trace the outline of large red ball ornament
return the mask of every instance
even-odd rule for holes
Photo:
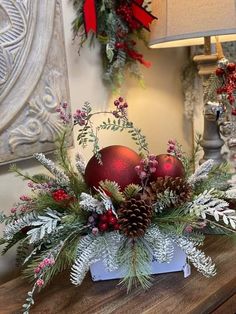
[[[159,177],[163,177],[167,176],[172,177],[182,177],[186,174],[185,173],[184,167],[181,161],[176,157],[172,155],[166,154],[162,154],[155,157],[158,162],[158,164],[156,168],[156,171],[152,176],[151,180],[153,181],[157,179]]]
[[[127,147],[118,145],[112,145],[100,150],[101,155],[102,165],[100,165],[96,157],[94,156],[90,159],[86,167],[85,172],[85,181],[89,187],[98,187],[100,181],[105,181],[106,179],[111,181],[115,181],[119,185],[122,191],[128,185],[132,183],[139,184],[140,180],[135,170],[135,166],[139,164],[141,159],[139,155],[134,151]]]

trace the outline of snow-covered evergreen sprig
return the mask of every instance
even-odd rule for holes
[[[197,216],[203,218],[201,219],[206,219],[208,215],[214,217],[214,218],[218,223],[221,219],[226,225],[230,224],[233,229],[236,229],[236,211],[232,209],[229,209],[229,205],[228,202],[215,196],[217,192],[213,189],[210,190],[206,190],[195,198],[192,203],[188,206],[188,210],[190,214],[194,214]]]
[[[46,236],[44,235],[48,235],[52,233],[57,229],[58,231],[58,224],[61,220],[59,213],[48,208],[49,209],[45,210],[45,214],[43,215],[39,215],[35,221],[31,222],[30,227],[34,227],[27,232],[29,243],[35,243],[41,240]]]
[[[172,238],[175,243],[185,252],[188,259],[189,259],[199,272],[201,272],[204,276],[209,277],[216,275],[216,272],[215,265],[210,257],[205,255],[206,254],[197,248],[197,243],[194,242],[190,240],[186,237],[178,236],[173,236]]]
[[[70,181],[67,175],[60,169],[59,169],[53,161],[45,157],[45,155],[41,153],[38,153],[34,154],[35,159],[39,161],[42,165],[54,175],[57,183],[61,186],[68,186],[70,182]]]
[[[214,165],[214,160],[210,159],[208,160],[198,167],[194,173],[194,174],[191,175],[188,180],[188,183],[192,185],[196,184],[196,183],[205,179],[206,179],[209,173],[210,172]]]
[[[172,260],[174,253],[174,249],[173,242],[170,236],[160,231],[160,229],[156,226],[152,225],[147,231],[144,236],[144,240],[145,240],[150,248],[151,248],[154,259],[155,259],[162,263],[163,262],[169,262]]]
[[[110,272],[118,269],[119,266],[117,256],[119,248],[121,244],[124,239],[124,237],[116,231],[108,233],[104,233],[101,237],[100,235],[100,249],[99,256],[102,256],[102,260],[104,264],[106,269]]]
[[[170,206],[174,206],[178,203],[179,199],[179,196],[173,191],[168,188],[162,193],[158,193],[157,196],[157,201],[154,205],[154,208],[155,212],[163,212],[163,210],[170,207]]]
[[[11,240],[14,236],[16,234],[20,231],[25,227],[31,226],[32,223],[38,220],[38,214],[34,212],[30,212],[25,214],[21,217],[8,224],[5,228],[4,232],[3,233],[3,238],[7,240]]]
[[[97,254],[100,249],[100,238],[90,234],[81,238],[77,248],[77,254],[75,262],[72,267],[71,270],[70,278],[72,283],[77,286],[81,284],[91,264],[98,260],[99,260],[98,254]]]
[[[75,165],[79,173],[83,175],[85,174],[86,163],[82,155],[83,154],[77,153],[76,156],[76,161]]]
[[[98,214],[99,214],[103,213],[105,209],[102,201],[100,201],[89,194],[83,192],[80,196],[80,201],[79,203],[82,209],[83,209],[90,212],[95,212]]]

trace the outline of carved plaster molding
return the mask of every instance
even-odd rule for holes
[[[54,150],[56,138],[62,129],[62,125],[56,109],[60,102],[69,101],[68,77],[65,53],[61,0],[0,0],[0,107],[1,111],[0,128],[0,164],[23,159],[31,157],[34,152],[48,152]]]
[[[26,123],[24,125],[20,125],[10,132],[9,139],[9,144],[11,152],[14,153],[17,147],[23,144],[30,144],[40,142],[40,143],[49,142],[54,143],[56,139],[63,130],[63,125],[59,119],[58,113],[56,111],[58,105],[63,97],[57,87],[59,86],[59,81],[61,78],[62,74],[56,71],[52,71],[46,82],[45,81],[44,93],[41,94],[34,97],[29,101],[28,106]]]

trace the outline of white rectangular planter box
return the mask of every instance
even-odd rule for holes
[[[156,274],[167,273],[171,272],[184,271],[185,270],[186,262],[186,256],[185,254],[179,247],[175,246],[175,249],[173,259],[168,263],[161,263],[157,261],[153,260],[151,264],[151,270],[152,268],[151,274]],[[92,279],[94,281],[109,280],[114,279],[119,279],[124,277],[121,270],[117,270],[115,271],[109,272],[106,270],[102,260],[100,260],[90,266],[90,270]]]

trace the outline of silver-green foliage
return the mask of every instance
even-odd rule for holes
[[[57,229],[58,231],[58,223],[62,220],[59,216],[58,212],[52,210],[48,208],[45,213],[44,215],[38,215],[37,219],[36,220],[31,222],[30,227],[34,227],[28,231],[27,234],[29,241],[30,244],[35,243],[41,240],[47,235],[51,234]]]
[[[99,237],[96,237],[90,234],[81,238],[81,239],[78,245],[77,252],[77,256],[75,262],[72,267],[70,276],[71,282],[75,285],[80,285],[82,282],[91,264],[98,260],[97,255],[99,248],[100,241]]]
[[[115,232],[105,233],[99,236],[87,235],[81,238],[78,245],[77,252],[77,256],[75,262],[72,267],[71,272],[71,282],[75,285],[80,285],[88,270],[91,264],[101,259],[106,267],[107,271],[113,271],[119,268],[117,257],[118,252],[120,245],[123,241],[123,237],[119,233],[114,231]]]
[[[214,218],[218,223],[220,220],[224,222],[224,224],[228,225],[230,224],[233,229],[236,229],[236,214],[235,210],[231,209],[229,209],[229,205],[228,202],[222,199],[218,198],[215,189],[210,189],[212,190],[206,190],[195,198],[189,205],[188,208],[189,213],[205,219],[209,216],[214,217]]]
[[[34,212],[30,212],[25,214],[21,217],[7,225],[3,233],[3,238],[7,240],[11,240],[14,236],[16,234],[20,231],[25,227],[31,226],[32,223],[38,220],[38,214]]]
[[[198,243],[190,240],[186,237],[182,236],[173,236],[172,238],[175,243],[186,253],[187,257],[196,268],[199,272],[201,272],[204,276],[209,277],[216,275],[216,272],[215,265],[210,257],[205,255],[206,254],[197,248]]]
[[[153,257],[160,262],[167,262],[167,263],[171,261],[173,257],[174,251],[173,241],[172,241],[171,237],[166,234],[165,233],[160,231],[160,229],[156,226],[152,225],[147,231],[145,235],[144,236],[144,240],[145,240],[152,251]]]

